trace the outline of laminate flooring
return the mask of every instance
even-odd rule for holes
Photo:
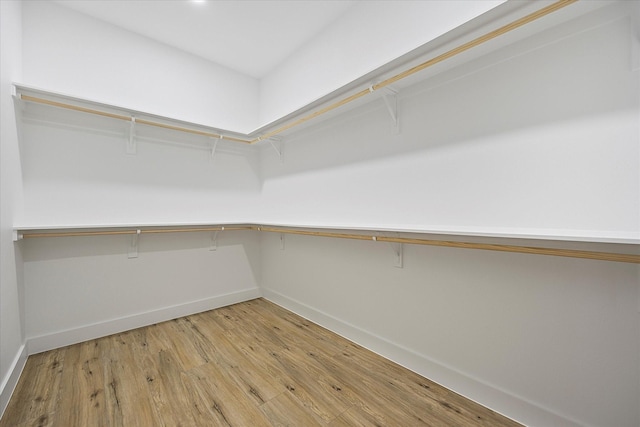
[[[495,427],[521,425],[452,392],[264,299],[250,301],[30,356],[8,407],[0,423],[0,427],[53,426],[75,427],[104,426],[239,426],[244,427],[273,426],[488,426]]]

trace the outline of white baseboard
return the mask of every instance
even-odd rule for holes
[[[27,353],[27,347],[23,344],[19,349],[15,357],[7,374],[0,385],[0,418],[2,417],[20,377],[28,356]]]
[[[190,315],[257,298],[261,296],[261,290],[257,288],[226,294],[146,312],[71,329],[34,337],[28,337],[27,342],[28,355],[34,354],[69,345],[122,332],[181,317]]]
[[[264,298],[332,331],[358,344],[463,396],[525,425],[538,426],[571,427],[585,426],[583,424],[560,415],[492,385],[483,382],[443,364],[402,346],[314,308],[308,305],[271,290],[262,288],[262,293]]]

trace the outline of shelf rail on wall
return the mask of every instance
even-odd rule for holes
[[[181,126],[177,126],[150,120],[135,118],[135,123],[150,126],[162,128],[240,143],[253,144],[266,140],[336,109],[403,79],[485,43],[550,14],[578,1],[579,0],[560,0],[501,27],[460,45],[417,65],[347,97],[323,107],[318,110],[275,129],[253,138],[247,134],[245,138],[235,137],[212,131],[195,129]],[[20,98],[25,101],[88,113],[125,121],[133,121],[134,117],[130,114],[126,115],[118,114],[23,94],[20,94]]]
[[[200,232],[234,231],[247,230],[252,230],[256,228],[252,226],[212,226],[210,227],[194,227],[166,228],[155,228],[147,229],[139,228],[123,230],[78,231],[52,232],[36,232],[32,233],[23,231],[18,233],[18,239],[38,238],[59,237],[72,237],[95,236],[120,235],[153,234],[171,233]]]
[[[52,106],[60,108],[92,114],[115,119],[130,122],[135,120],[135,123],[149,126],[156,127],[198,135],[218,139],[223,139],[235,142],[250,144],[252,141],[248,139],[238,138],[223,134],[177,126],[135,117],[132,115],[123,115],[80,106],[42,98],[24,94],[20,94],[20,99],[25,101]]]
[[[170,233],[200,232],[236,231],[249,230],[263,232],[333,238],[349,239],[392,243],[446,247],[464,249],[486,250],[504,252],[565,257],[606,261],[640,264],[640,255],[609,252],[599,252],[579,250],[529,246],[440,240],[403,237],[393,237],[381,235],[331,232],[308,228],[304,230],[299,229],[252,224],[247,225],[159,228],[152,228],[146,229],[139,227],[130,229],[86,231],[78,230],[59,232],[44,232],[21,230],[17,230],[17,239],[23,239],[57,237],[68,237],[147,234]],[[369,229],[369,233],[375,232]]]

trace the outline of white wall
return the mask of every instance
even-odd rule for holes
[[[258,297],[259,257],[259,239],[247,231],[219,232],[216,250],[210,250],[212,233],[189,233],[165,235],[140,235],[138,258],[128,258],[131,236],[74,237],[23,241],[26,319],[26,335],[29,342],[29,352],[33,353],[122,331]]]
[[[257,153],[242,151],[221,143],[212,159],[206,138],[161,130],[140,128],[136,132],[136,154],[126,154],[128,123],[25,103],[22,112],[21,156],[25,212],[18,224],[57,227],[88,225],[149,225],[250,222],[258,205],[260,190]],[[111,236],[24,240],[19,243],[24,259],[24,294],[27,338],[29,354],[258,297],[259,258],[257,237],[247,232],[219,232],[217,250],[210,251],[212,233],[144,234],[139,237],[138,258],[128,258],[132,236]]]
[[[24,1],[24,71],[21,83],[74,96],[219,128],[247,133],[257,127],[258,113],[258,80],[246,76],[195,56],[89,17],[47,1]]]
[[[294,54],[265,78],[259,81],[216,64],[95,19],[51,2],[34,0],[24,3],[24,84],[69,95],[238,132],[246,133],[296,110],[366,74],[504,2],[503,0],[429,2],[395,1],[360,2],[354,5],[346,14]]]
[[[630,69],[631,36],[628,19],[624,18],[590,29],[593,18],[589,17],[516,44],[400,92],[399,97],[401,135],[393,134],[391,118],[381,100],[343,114],[340,118],[305,130],[286,138],[285,165],[274,161],[272,151],[264,151],[263,221],[331,226],[349,226],[416,229],[442,229],[583,237],[640,238],[640,206],[638,114],[640,86],[637,72]]]
[[[23,352],[24,341],[21,282],[21,263],[20,252],[15,250],[12,237],[13,219],[21,212],[21,178],[18,141],[16,130],[16,124],[11,96],[12,92],[11,82],[15,79],[19,79],[21,74],[21,7],[19,1],[1,1],[0,6],[0,135],[0,353],[0,414],[4,410],[22,367],[26,356]]]
[[[345,85],[459,26],[504,2],[500,0],[470,1],[469,0],[432,2],[400,1],[357,2],[345,14],[293,54],[260,82],[260,126],[290,113],[340,88]]]
[[[22,153],[25,211],[20,223],[57,226],[72,225],[163,224],[229,222],[245,222],[254,216],[261,185],[256,164],[257,154],[249,152],[234,152],[220,144],[213,160],[207,148],[209,143],[206,138],[142,129],[136,133],[137,155],[126,154],[128,124],[98,117],[82,115],[29,104],[24,111]]]
[[[463,230],[615,239],[640,237],[640,74],[632,69],[631,31],[628,18],[609,20],[615,14],[608,8],[522,42],[400,92],[401,135],[394,135],[390,119],[381,100],[309,128],[286,139],[285,164],[280,166],[270,151],[264,151],[263,221],[336,227],[341,226]],[[636,265],[405,245],[405,268],[394,269],[392,247],[376,243],[286,236],[285,250],[281,252],[277,234],[263,237],[263,291],[266,296],[464,394],[531,425],[636,426],[640,423],[640,360],[639,271]]]
[[[399,228],[449,228],[581,236],[638,237],[640,226],[639,76],[631,71],[629,25],[622,19],[587,31],[589,18],[516,45],[401,92],[400,101],[402,134],[396,136],[381,100],[295,134],[286,141],[284,166],[267,150],[261,158],[222,149],[211,162],[206,151],[185,148],[173,144],[207,142],[166,133],[139,138],[137,156],[125,155],[126,126],[31,105],[25,108],[20,162],[15,137],[5,138],[13,120],[7,109],[5,72],[20,62],[4,60],[7,53],[19,54],[14,45],[7,50],[5,16],[13,23],[19,11],[2,1],[2,41],[2,315],[0,319],[2,376],[6,376],[5,350],[13,360],[25,333],[33,352],[256,296],[260,285],[267,296],[481,402],[533,425],[638,425],[640,393],[640,268],[626,264],[439,248],[405,247],[405,269],[393,269],[391,248],[373,243],[287,236],[283,252],[275,235],[257,236],[244,232],[222,233],[217,251],[209,251],[210,235],[141,236],[139,258],[127,259],[128,236],[21,241],[15,258],[5,259],[14,214],[4,210],[19,208],[22,167],[25,212],[17,217],[20,223],[53,225],[242,221]],[[179,118],[193,105],[174,101],[193,96],[167,83],[182,73],[147,66],[173,59],[191,69],[206,70],[167,48],[50,4],[25,2],[24,83]],[[20,331],[19,288],[21,253],[24,258],[25,331]],[[151,110],[157,83],[168,86],[166,112]],[[132,51],[144,48],[153,52],[137,57]],[[87,58],[78,74],[76,58]],[[219,111],[218,103],[197,110]],[[53,27],[62,22],[67,32]],[[91,50],[91,43],[107,51]]]
[[[473,250],[404,245],[404,269],[394,268],[392,246],[383,243],[286,235],[284,250],[280,250],[279,235],[271,234],[263,237],[262,290],[265,297],[345,336],[455,391],[528,425],[537,426],[637,426],[640,371],[638,294],[640,289],[640,277],[636,265]]]

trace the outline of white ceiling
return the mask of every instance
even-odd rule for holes
[[[336,0],[208,0],[204,1],[182,0],[54,0],[59,4],[206,59],[258,79],[262,78],[349,9],[356,1]]]

